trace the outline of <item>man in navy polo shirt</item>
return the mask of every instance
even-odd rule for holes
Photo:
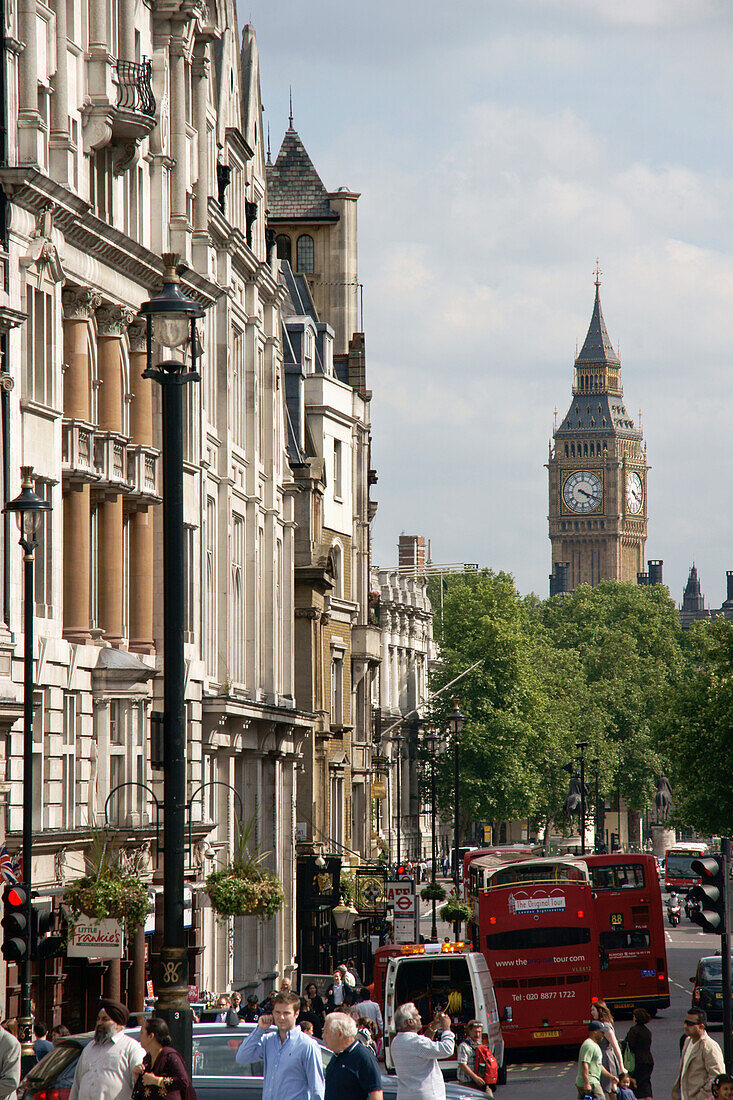
[[[356,1038],[356,1021],[345,1012],[332,1012],[325,1018],[323,1037],[326,1045],[334,1054],[325,1069],[325,1100],[383,1100],[381,1073],[376,1059],[369,1049]]]

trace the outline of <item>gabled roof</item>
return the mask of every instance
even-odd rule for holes
[[[286,133],[274,166],[267,166],[268,207],[271,219],[293,220],[298,219],[317,221],[337,221],[339,216],[330,206],[328,193],[303,145],[298,133],[290,126]]]
[[[620,361],[612,346],[605,324],[601,308],[599,289],[601,284],[596,280],[596,291],[593,311],[588,331],[582,348],[576,359],[576,364],[588,364],[593,365],[606,364],[619,365]]]

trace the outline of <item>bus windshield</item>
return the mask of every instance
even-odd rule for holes
[[[699,877],[692,869],[691,865],[693,860],[700,858],[699,853],[678,853],[668,852],[666,859],[666,874],[668,878],[695,879]]]
[[[559,861],[555,862],[539,863],[532,861],[510,863],[498,869],[488,877],[487,885],[488,889],[520,883],[564,882],[575,882],[582,883],[588,881],[588,874],[585,867]]]
[[[592,887],[596,891],[643,888],[645,884],[645,875],[643,863],[627,863],[613,866],[599,866],[593,865],[589,867]]]

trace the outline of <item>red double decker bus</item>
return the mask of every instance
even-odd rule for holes
[[[469,887],[473,910],[472,934],[474,949],[483,952],[493,979],[507,1048],[581,1043],[586,1036],[591,1003],[600,997],[600,963],[596,920],[588,869],[583,860],[564,858],[529,859],[497,866],[495,855],[472,860]]]
[[[653,1015],[670,1004],[664,925],[660,885],[654,858],[649,855],[616,853],[608,855],[587,855],[583,858],[588,867],[593,894],[601,957],[601,990],[604,1000],[616,1011],[644,1007]]]
[[[685,893],[700,882],[700,878],[692,872],[691,863],[693,859],[700,858],[710,853],[709,844],[702,842],[679,842],[668,849],[665,855],[665,887],[667,891],[675,891],[679,893]]]

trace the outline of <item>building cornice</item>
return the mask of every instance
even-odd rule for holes
[[[9,167],[0,169],[0,182],[11,201],[37,216],[44,212],[51,212],[54,228],[63,234],[64,239],[107,266],[117,269],[132,278],[146,293],[161,286],[164,269],[162,258],[96,216],[87,202],[33,167]],[[222,288],[190,268],[184,268],[180,273],[182,283],[189,294],[206,306],[213,304],[224,292]]]

